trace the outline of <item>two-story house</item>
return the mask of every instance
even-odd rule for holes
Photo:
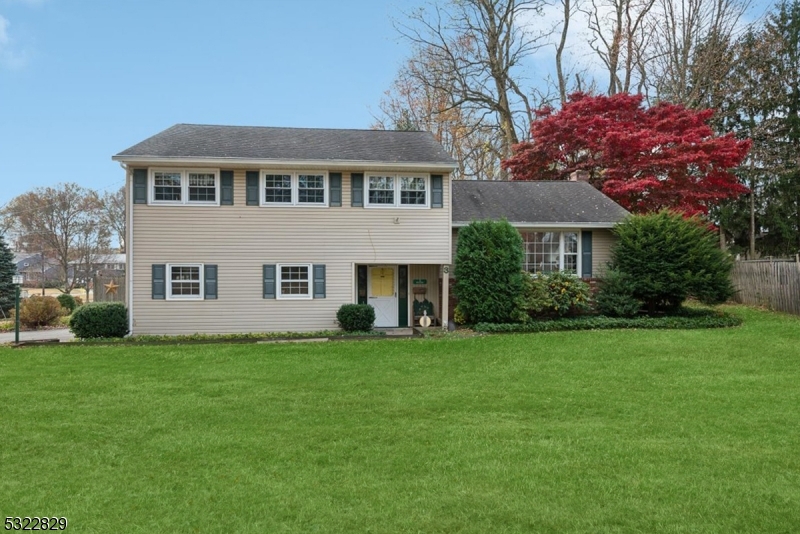
[[[112,157],[125,168],[127,179],[127,296],[132,334],[171,334],[323,330],[337,328],[335,314],[342,303],[369,303],[376,309],[376,326],[394,327],[411,325],[414,297],[437,303],[436,316],[448,317],[448,281],[452,247],[450,174],[457,165],[428,132],[213,126],[178,124]]]

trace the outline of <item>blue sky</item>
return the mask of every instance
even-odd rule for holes
[[[158,0],[0,0],[0,205],[32,188],[70,180],[95,189],[120,187],[125,174],[110,156],[178,122],[220,124],[355,128],[368,128],[382,95],[388,88],[408,49],[398,41],[390,19],[415,4],[411,1],[387,2],[376,0]]]
[[[116,190],[124,180],[123,170],[109,159],[112,155],[176,123],[353,128],[369,128],[383,92],[387,90],[410,48],[398,39],[390,18],[398,18],[423,0],[0,0],[0,205],[35,187],[72,181],[99,190]]]

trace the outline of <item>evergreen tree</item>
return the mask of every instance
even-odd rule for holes
[[[10,310],[14,308],[15,302],[15,289],[12,278],[16,273],[16,267],[13,254],[5,241],[4,237],[0,234],[0,309],[7,315]]]

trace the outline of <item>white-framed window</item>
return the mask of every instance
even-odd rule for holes
[[[276,269],[277,273],[277,299],[312,299],[312,268],[311,264],[278,264]]]
[[[220,191],[219,170],[203,169],[150,169],[150,185],[148,189],[149,203],[154,204],[183,205],[219,205]]]
[[[327,172],[315,171],[270,171],[261,171],[261,206],[328,206],[328,177]]]
[[[201,300],[204,298],[203,291],[203,264],[169,264],[166,266],[167,288],[166,298],[172,300]]]
[[[430,203],[430,175],[366,173],[365,187],[366,207],[386,207],[421,208],[428,207]]]
[[[580,234],[576,231],[520,231],[524,245],[524,270],[534,273],[538,272],[547,273],[558,271],[580,274]]]

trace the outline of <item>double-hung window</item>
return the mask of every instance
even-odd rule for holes
[[[215,170],[198,170],[152,169],[150,177],[150,203],[157,204],[184,205],[188,204],[205,205],[219,205],[220,184],[219,171]]]
[[[311,265],[307,264],[279,264],[277,269],[278,279],[278,298],[283,299],[308,299],[312,298],[311,287]]]
[[[198,264],[171,264],[167,266],[167,294],[169,299],[203,299],[203,272],[202,265]]]
[[[291,172],[263,171],[262,176],[262,189],[261,204],[269,206],[328,206],[328,187],[327,172]]]
[[[534,273],[539,272],[546,273],[561,271],[579,274],[579,236],[577,232],[532,232],[521,232],[524,244],[525,257],[524,262],[524,270]]]
[[[366,206],[406,207],[427,207],[429,203],[429,177],[420,175],[406,175],[400,174],[394,175],[367,174],[367,191]]]

